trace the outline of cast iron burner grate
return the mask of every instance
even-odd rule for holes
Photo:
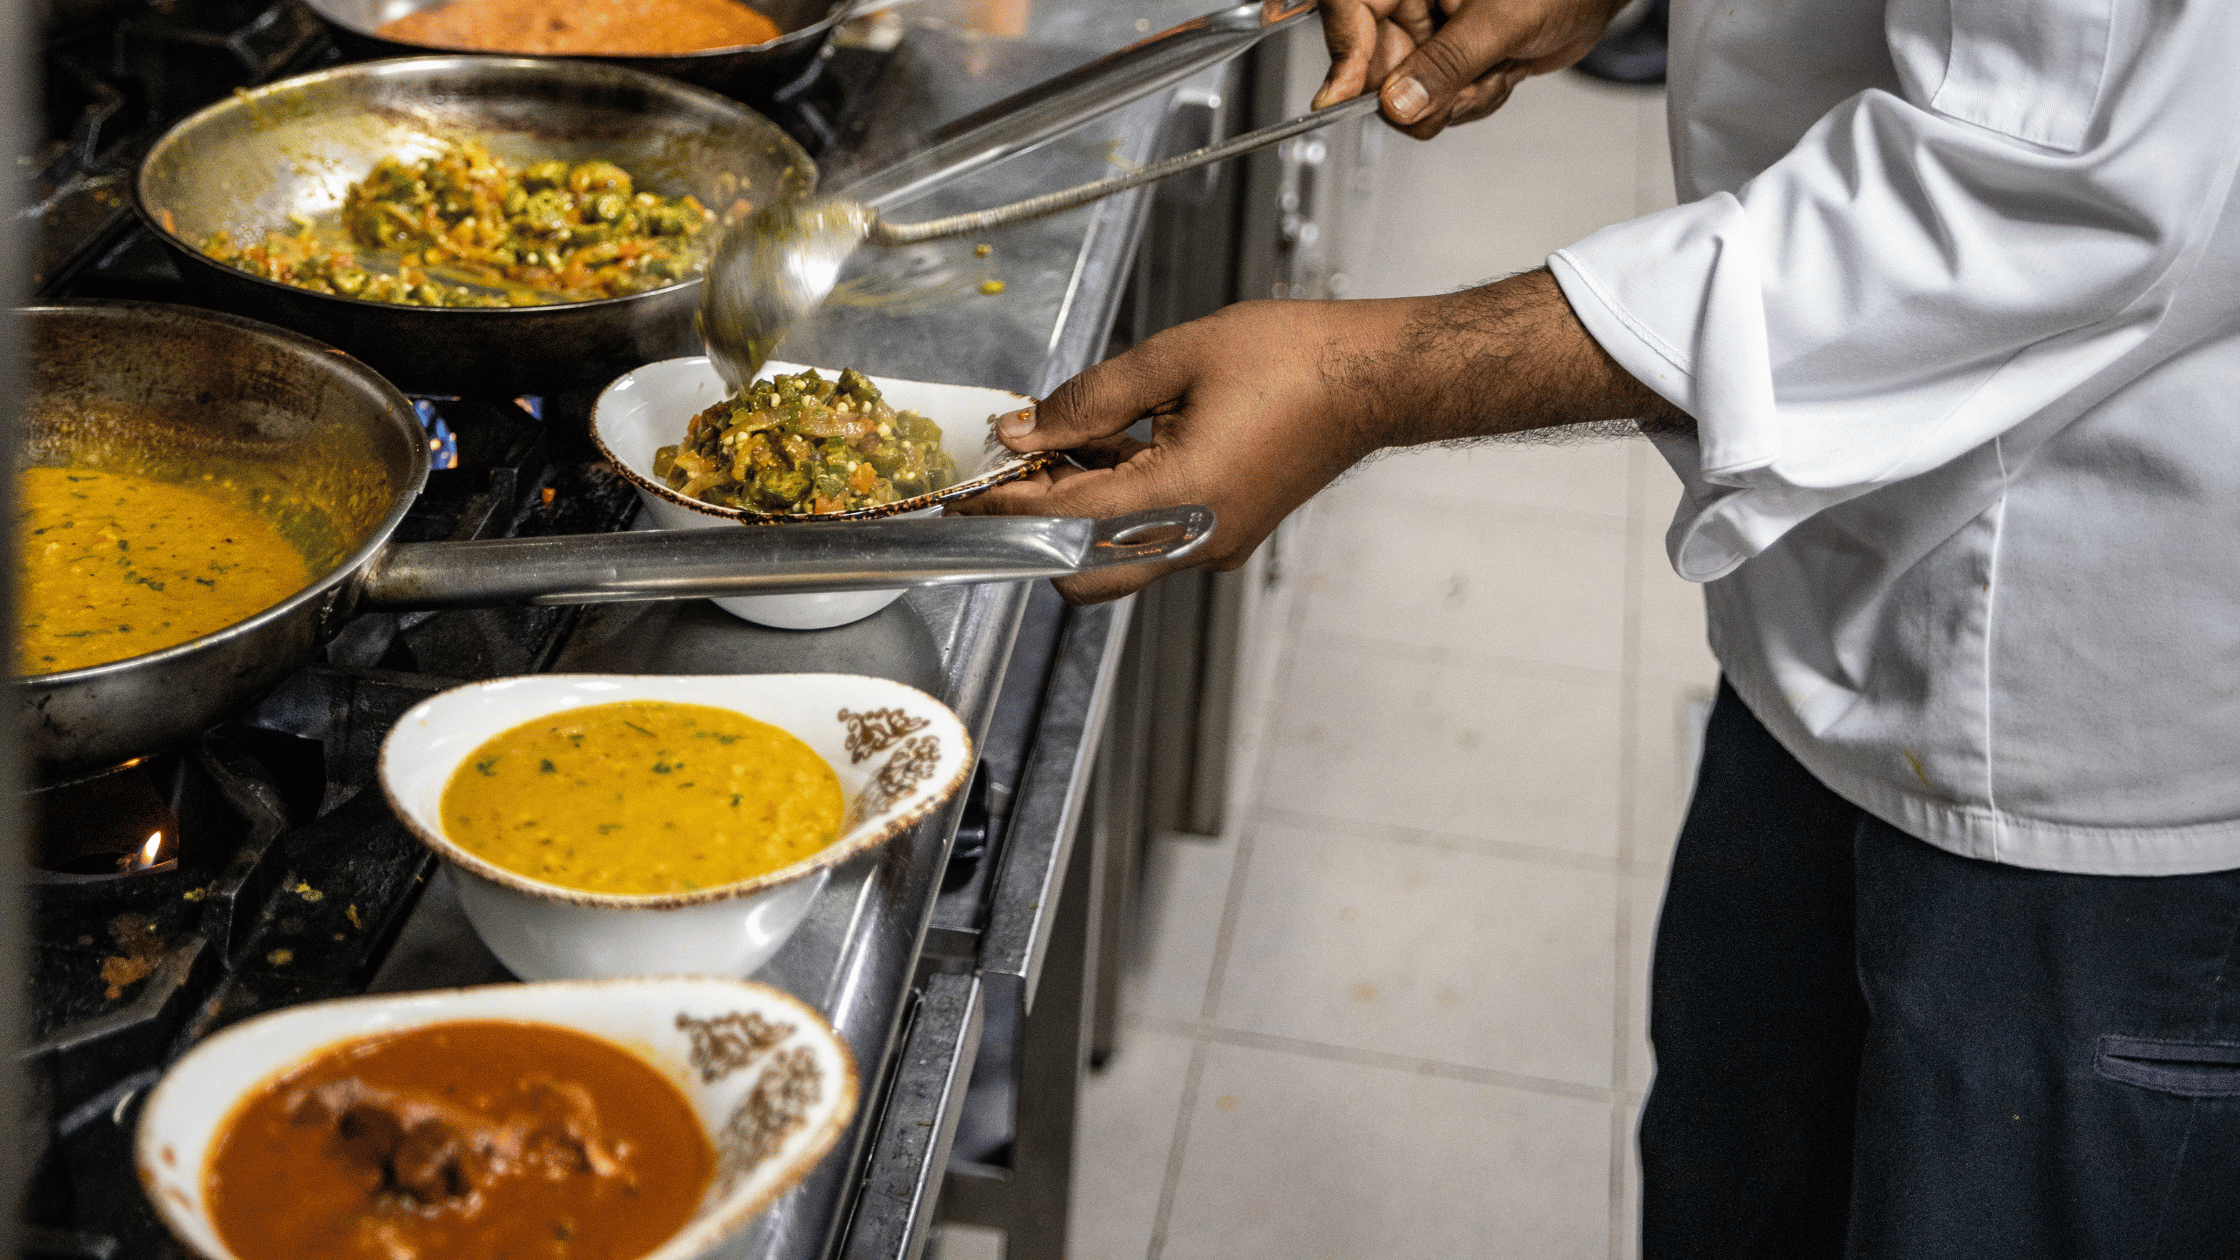
[[[34,1256],[178,1255],[146,1206],[133,1171],[129,1139],[139,1098],[178,1051],[218,1027],[269,1009],[362,991],[384,959],[433,862],[390,813],[374,780],[379,743],[402,712],[424,697],[460,681],[545,670],[565,642],[577,609],[529,607],[359,616],[329,646],[324,660],[299,672],[256,709],[180,748],[72,792],[71,819],[101,819],[107,791],[132,832],[153,797],[177,819],[176,863],[171,868],[118,876],[43,874],[33,886],[37,942],[31,1018],[37,1040],[28,1068],[40,1131],[27,1253]],[[634,490],[596,456],[585,435],[584,399],[520,401],[456,398],[437,403],[456,442],[458,467],[437,471],[396,535],[398,542],[604,532],[626,528],[638,509]]]
[[[35,1168],[24,1253],[31,1257],[182,1256],[148,1209],[133,1170],[130,1139],[140,1098],[182,1048],[216,1028],[270,1008],[364,991],[413,907],[433,861],[390,814],[374,781],[378,744],[402,712],[425,696],[461,681],[548,670],[578,618],[573,608],[516,608],[361,616],[262,705],[194,741],[56,801],[58,865],[98,872],[42,875],[32,888],[37,935],[31,1018],[38,1044],[27,1060]],[[35,292],[47,300],[194,301],[167,254],[129,212],[129,178],[147,147],[174,121],[229,92],[340,60],[323,28],[296,0],[49,0],[43,47],[45,133],[23,165],[35,173]],[[635,494],[587,440],[590,394],[524,398],[422,398],[415,402],[431,438],[431,478],[394,539],[400,542],[606,532],[627,528],[638,509]],[[888,54],[837,48],[809,75],[758,106],[818,157],[847,142]],[[104,878],[144,820],[168,814],[175,827],[169,867]]]
[[[73,9],[77,24],[47,30],[42,54],[44,131],[39,149],[24,163],[36,171],[28,213],[38,219],[32,271],[34,291],[49,295],[130,228],[130,179],[139,161],[166,126],[237,88],[265,83],[337,59],[318,20],[294,0],[158,0],[146,6],[57,0],[54,9]]]

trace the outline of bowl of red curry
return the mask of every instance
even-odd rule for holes
[[[660,977],[610,981],[528,984],[356,998],[300,1005],[239,1023],[198,1044],[163,1076],[142,1112],[134,1150],[140,1179],[165,1225],[189,1251],[208,1260],[267,1260],[314,1255],[333,1260],[498,1256],[667,1260],[700,1255],[749,1222],[820,1160],[851,1119],[860,1090],[854,1060],[828,1023],[808,1005],[771,986],[714,977]]]

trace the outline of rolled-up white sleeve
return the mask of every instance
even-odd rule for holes
[[[1885,21],[1900,88],[1863,90],[1826,112],[1785,155],[1740,186],[1605,229],[1553,255],[1549,263],[1579,319],[1621,365],[1696,420],[1696,438],[1664,444],[1688,492],[1668,542],[1676,570],[1693,581],[1720,578],[1819,511],[1941,465],[2049,409],[2089,406],[2098,382],[2146,340],[2213,226],[2231,184],[2240,125],[2240,5],[2151,5],[2144,0],[1955,0],[1948,5],[1892,2]]]

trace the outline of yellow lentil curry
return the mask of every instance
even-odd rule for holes
[[[807,744],[776,727],[719,707],[653,701],[631,701],[572,709],[503,731],[475,749],[452,775],[439,802],[443,826],[450,840],[494,865],[545,883],[599,894],[658,895],[709,889],[775,871],[822,850],[837,838],[843,803],[836,774]]]
[[[20,472],[17,523],[21,593],[17,649],[20,674],[52,673],[107,663],[173,646],[228,626],[285,600],[315,579],[309,565],[270,519],[228,496],[226,483],[190,486],[94,469],[35,467]]]

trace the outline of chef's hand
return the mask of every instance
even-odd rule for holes
[[[968,513],[1111,517],[1149,508],[1199,502],[1215,509],[1214,536],[1184,562],[1131,565],[1062,579],[1057,589],[1077,604],[1119,597],[1178,567],[1241,565],[1284,517],[1353,464],[1381,447],[1467,438],[1575,422],[1677,415],[1668,404],[1618,367],[1577,321],[1550,274],[1544,269],[1457,294],[1377,301],[1266,301],[1241,304],[1166,331],[1060,386],[1039,407],[1001,418],[998,436],[1015,451],[1068,451],[1092,469],[1065,467],[988,491],[950,509]],[[1146,415],[1153,419],[1153,442],[1136,442],[1123,432]]]
[[[1496,111],[1522,79],[1569,67],[1593,47],[1624,0],[1324,0],[1321,13],[1333,65],[1313,104],[1318,109],[1347,100],[1378,84],[1383,113],[1393,125],[1419,139],[1429,139],[1451,124],[1472,121]]]
[[[1365,348],[1390,344],[1404,333],[1405,302],[1260,302],[1243,303],[1166,331],[1064,383],[1036,408],[1001,418],[998,434],[1015,450],[1067,450],[1090,469],[1067,466],[989,491],[950,509],[970,513],[1110,517],[1154,506],[1200,503],[1216,510],[1214,535],[1184,562],[1139,564],[1062,579],[1057,587],[1073,603],[1117,598],[1176,568],[1203,565],[1226,569],[1238,567],[1288,513],[1380,444],[1373,434],[1384,408],[1369,392],[1371,374],[1347,372],[1347,363]],[[1125,430],[1148,414],[1154,437],[1148,446],[1125,435]]]

